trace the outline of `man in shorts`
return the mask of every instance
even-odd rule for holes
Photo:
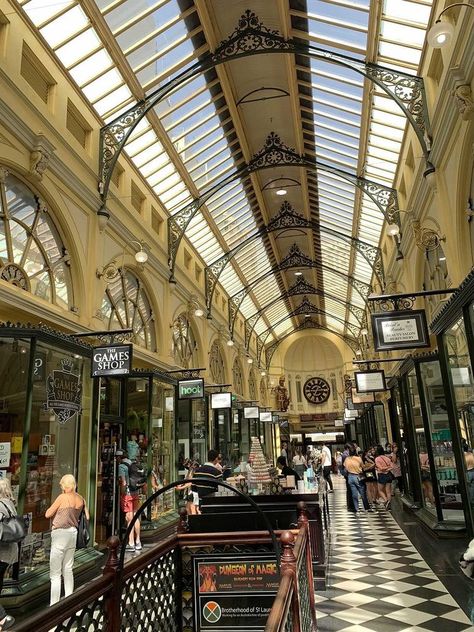
[[[132,490],[130,484],[130,477],[129,473],[132,462],[128,457],[127,452],[120,450],[115,452],[118,465],[118,477],[120,493],[120,503],[121,509],[124,514],[127,529],[139,507],[139,498],[140,490]],[[140,539],[140,520],[137,520],[132,531],[129,535],[129,541],[125,550],[128,552],[134,552],[142,549],[142,545]]]

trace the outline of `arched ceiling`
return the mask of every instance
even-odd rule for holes
[[[343,359],[336,345],[330,340],[321,336],[315,335],[311,340],[311,344],[308,344],[308,338],[299,338],[292,342],[286,352],[283,360],[285,371],[301,371],[303,367],[307,367],[312,370],[322,370],[330,368],[341,368],[343,365]]]
[[[260,152],[271,133],[297,154],[327,164],[334,170],[310,169],[306,165],[281,166],[253,172],[227,184],[198,209],[185,233],[208,267],[277,215],[284,200],[308,220],[309,226],[263,234],[235,254],[218,278],[229,298],[235,296],[254,279],[268,273],[265,281],[251,288],[238,308],[246,319],[265,308],[254,329],[257,335],[271,328],[269,344],[299,327],[306,316],[295,312],[300,300],[288,292],[298,274],[318,290],[313,299],[319,311],[315,322],[341,336],[350,336],[350,328],[361,326],[352,307],[364,309],[364,300],[348,280],[357,279],[371,286],[375,272],[350,238],[378,247],[384,217],[371,198],[352,183],[334,173],[338,169],[392,188],[407,120],[397,105],[380,87],[349,68],[302,55],[281,53],[244,57],[208,69],[161,100],[137,123],[124,149],[171,217]],[[187,69],[234,32],[243,14],[282,36],[363,62],[370,62],[412,75],[417,75],[432,1],[428,0],[80,0],[16,0],[106,125],[120,118],[122,114]],[[282,269],[279,265],[294,244],[308,259],[320,262],[318,266]],[[334,230],[349,239],[334,239]]]

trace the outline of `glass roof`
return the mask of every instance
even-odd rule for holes
[[[105,124],[111,121],[191,65],[210,49],[208,38],[216,35],[205,32],[193,0],[94,0],[85,5],[75,0],[16,0]],[[306,186],[299,187],[298,213],[306,209],[321,226],[378,247],[384,216],[370,198],[333,170],[357,174],[391,188],[393,184],[407,120],[399,108],[382,90],[353,70],[324,59],[294,58],[296,82],[291,73],[283,78],[289,91],[299,95],[304,151],[329,167],[306,173]],[[237,69],[247,68],[251,79],[254,56],[225,66],[231,81],[223,86],[215,69],[196,77],[174,90],[138,123],[125,147],[125,152],[171,216],[244,163],[242,146],[249,146],[256,131],[242,113],[236,122],[231,106],[240,84],[260,88]],[[364,0],[306,0],[306,4],[298,0],[285,0],[290,36],[330,51],[417,74],[432,0],[384,0],[379,4]],[[264,208],[257,178],[235,181],[222,188],[202,206],[187,228],[186,236],[208,266],[242,242],[271,217],[271,209]],[[259,237],[238,251],[220,275],[219,282],[230,297],[263,275],[264,281],[252,285],[240,308],[245,319],[272,301],[289,285],[291,272],[271,274],[272,266],[286,255],[285,247],[273,239]],[[349,283],[348,276],[371,284],[374,272],[363,256],[347,241],[321,229],[299,243],[302,253],[316,257],[325,267],[317,272],[317,288],[357,307],[364,307],[364,299]],[[347,306],[325,297],[324,309],[334,317],[317,315],[318,322],[346,335],[357,320]],[[294,298],[271,305],[254,328],[258,334],[286,316],[300,303]],[[280,15],[272,3],[256,0],[248,4],[270,26],[283,32]],[[227,18],[221,2],[209,0],[205,10],[217,33]],[[291,135],[296,127],[288,108],[281,108],[275,127],[286,125]],[[300,320],[291,318],[273,328],[273,336],[286,335]],[[266,69],[280,74],[280,56],[266,55]],[[224,38],[235,28],[236,22],[222,29]],[[371,16],[371,8],[381,5],[380,15]],[[377,33],[376,43],[368,40],[371,32]]]

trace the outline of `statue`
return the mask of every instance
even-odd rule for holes
[[[453,97],[454,96],[459,112],[463,120],[468,120],[473,117],[474,113],[474,106],[470,84],[458,85],[452,92]]]
[[[279,384],[271,390],[276,394],[276,405],[279,411],[286,412],[288,408],[290,401],[288,394],[288,390],[285,385],[285,377],[281,376],[279,379]]]

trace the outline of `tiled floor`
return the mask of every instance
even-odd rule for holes
[[[474,626],[416,550],[395,521],[389,511],[378,509],[373,513],[352,514],[346,511],[344,480],[338,479],[335,486],[335,493],[329,495],[332,521],[328,589],[316,595],[318,632],[455,632],[474,631]]]

